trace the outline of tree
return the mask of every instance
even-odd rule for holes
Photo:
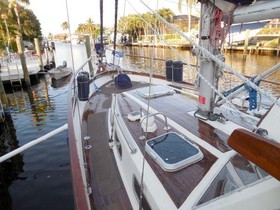
[[[35,15],[32,10],[31,10],[26,9],[21,12],[22,31],[23,35],[23,39],[29,41],[33,41],[35,37],[36,38],[41,38],[42,34],[41,33],[41,28],[40,23],[36,16]]]
[[[49,33],[47,38],[49,39],[47,40],[53,40],[54,39],[54,35],[51,33]]]
[[[96,26],[90,17],[87,21],[87,22],[86,26],[85,24],[87,31],[89,31],[92,38],[94,38],[96,35],[95,30],[96,32]]]
[[[150,12],[148,12],[142,15],[143,19],[145,19],[147,23],[150,23],[148,24],[150,25],[146,24],[145,22],[144,27],[144,31],[145,35],[151,34],[149,33],[150,31],[152,35],[153,33],[153,32],[150,28],[149,25],[151,26],[154,28],[155,28],[155,23],[157,20],[154,15]]]
[[[77,30],[76,28],[76,33],[81,34],[83,34],[87,32],[86,24],[79,24]]]
[[[195,0],[185,0],[186,2],[188,14],[188,29],[189,33],[191,29],[191,15],[192,7],[195,3]],[[183,0],[179,0],[178,4],[178,8],[181,13],[182,4]]]
[[[147,12],[147,13],[139,15],[133,14],[123,17],[120,18],[118,22],[118,30],[123,34],[129,34],[131,37],[136,38],[143,34],[147,35],[150,34],[148,33],[153,34],[153,30],[149,30],[149,26],[152,26],[155,30],[156,26],[155,28],[156,25],[160,33],[165,33],[166,31],[166,25],[162,23],[163,22],[157,20],[153,14],[149,12]],[[172,10],[168,9],[161,9],[157,11],[163,18],[169,22],[173,22],[174,13]]]
[[[100,26],[98,24],[94,24],[94,23],[91,18],[89,18],[86,23],[82,23],[78,25],[78,27],[75,32],[78,34],[82,35],[86,34],[90,34],[92,37],[93,38],[97,37],[99,35],[100,31]]]
[[[32,11],[25,8],[25,6],[30,2],[27,0],[17,1],[8,2],[10,1],[6,1],[0,0],[0,15],[5,17],[5,21],[0,21],[0,35],[1,43],[7,43],[10,35],[11,44],[14,50],[16,49],[15,42],[15,35],[22,35],[23,40],[32,41],[36,37],[41,38],[42,34],[41,33],[41,28],[40,23],[37,18]],[[7,24],[7,28],[6,30],[5,24]],[[21,29],[22,33],[19,33]],[[19,24],[17,24],[20,23],[20,27]]]
[[[163,18],[167,21],[169,22],[173,22],[174,13],[173,11],[169,9],[164,8],[162,9],[157,10],[157,13]],[[159,21],[157,23],[161,34],[165,34],[166,32],[166,26],[163,22]]]
[[[17,2],[18,1],[11,1],[9,4],[9,6],[10,10],[14,10],[15,15],[16,15],[18,26],[19,35],[22,36],[22,31],[20,18],[19,13],[19,6]]]
[[[67,21],[64,21],[61,25],[62,29],[65,30],[69,29],[69,25]]]

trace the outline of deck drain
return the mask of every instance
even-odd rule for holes
[[[87,150],[91,149],[93,147],[90,145],[86,145],[85,148]]]
[[[84,139],[85,141],[90,140],[90,136],[85,136]]]

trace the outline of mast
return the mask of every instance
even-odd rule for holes
[[[208,1],[201,1],[201,11],[199,39],[199,45],[203,47],[213,54],[215,54],[213,45],[210,41],[211,27],[211,20],[214,15],[215,5]],[[206,118],[213,110],[214,92],[204,80],[200,78],[199,85],[199,98],[198,113],[202,118]],[[200,72],[203,77],[211,84],[215,87],[217,86],[215,76],[216,73],[215,64],[212,60],[203,55],[203,52],[199,58],[200,60]]]

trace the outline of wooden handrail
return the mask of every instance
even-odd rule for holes
[[[242,129],[237,129],[229,136],[228,144],[235,150],[247,159],[257,165],[271,175],[280,181],[280,144],[271,140],[265,138],[261,136],[246,130]]]

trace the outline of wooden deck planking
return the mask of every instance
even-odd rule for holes
[[[166,172],[151,158],[147,154],[147,160],[177,207],[180,207],[195,187],[201,180],[216,160],[217,158],[215,157],[202,147],[201,149],[204,155],[203,160],[184,169],[174,172]],[[193,111],[196,107],[196,103],[179,94],[152,99],[151,106],[161,112],[170,113],[171,108],[173,113],[167,116],[177,122],[182,126],[193,133],[197,133],[200,137],[205,139],[210,142],[218,136],[209,136],[210,130],[213,128],[207,124],[187,114],[188,111]],[[90,106],[83,117],[86,126],[85,128],[92,138],[93,148],[95,144],[94,142],[97,137],[99,142],[99,133],[98,135],[92,131],[103,130],[107,127],[106,123],[99,127],[105,120],[103,116],[98,119],[93,120],[93,116],[97,116],[99,112],[107,112],[111,102],[111,93],[121,93],[124,90],[115,90],[115,85],[108,83],[106,88],[103,87],[99,93],[90,100]],[[102,209],[106,206],[110,209],[130,209],[131,207],[129,202],[125,191],[122,187],[113,193],[102,194],[97,179],[98,175],[95,173],[99,173],[95,161],[94,151],[90,151],[88,156],[90,165],[88,168],[92,187],[95,206]],[[140,110],[140,106],[129,98],[122,95],[118,98],[123,115],[123,119],[132,132],[133,136],[135,139],[143,154],[144,148],[144,141],[137,140],[142,135],[139,122],[129,122],[127,119],[127,114],[132,111]],[[163,130],[164,124],[162,120],[157,121],[158,130],[154,134],[149,134],[148,139],[158,136],[166,132]],[[134,83],[132,89],[134,88],[147,86],[147,84],[141,83]],[[113,163],[115,161],[112,153],[108,155]],[[109,137],[107,136],[102,139],[107,142]],[[115,162],[112,169],[117,171]],[[139,97],[142,101],[146,102],[147,100]]]
[[[106,210],[132,209],[128,196],[126,192],[117,168],[115,160],[112,152],[109,148],[108,142],[109,138],[107,125],[106,119],[108,110],[111,104],[111,94],[101,91],[89,100],[90,105],[87,112],[84,113],[83,120],[83,136],[87,135],[92,138],[87,142],[83,141],[85,147],[88,143],[93,147],[89,150],[84,150],[86,156],[85,157],[87,161],[87,174],[92,190],[92,195],[90,196],[93,201],[94,209],[108,209]]]
[[[177,207],[180,207],[189,195],[201,180],[216,160],[216,158],[206,150],[204,148],[200,147],[204,155],[203,159],[197,163],[189,166],[183,169],[176,172],[167,172],[162,169],[148,154],[146,158],[147,161],[163,185]],[[124,96],[119,96],[118,100],[123,119],[128,127],[142,152],[144,152],[145,141],[141,140],[138,140],[141,135],[141,131],[139,122],[132,122],[128,121],[127,116],[132,111],[140,110],[140,105],[135,102],[129,98]],[[158,119],[156,122],[158,128],[155,133],[148,133],[148,139],[150,139],[167,132],[163,130],[164,122]],[[175,128],[171,130],[176,132]],[[184,138],[188,139],[187,137]]]
[[[150,103],[153,108],[157,110],[166,114],[168,118],[169,118],[176,122],[180,125],[185,128],[192,133],[216,148],[222,152],[225,152],[231,150],[230,146],[227,143],[228,135],[222,131],[213,127],[205,122],[187,113],[197,109],[197,102],[193,100],[189,99],[189,98],[182,94],[175,94],[173,95],[165,96],[152,99]],[[147,100],[140,96],[134,91],[130,91],[131,94],[139,99],[147,104]]]

